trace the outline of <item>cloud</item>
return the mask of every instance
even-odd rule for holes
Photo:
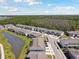
[[[7,10],[10,12],[18,12],[18,8],[11,8]]]
[[[15,7],[5,6],[0,6],[0,8],[8,12],[15,12],[19,11],[19,9]]]
[[[47,6],[52,6],[52,4],[48,4]]]
[[[20,14],[29,15],[30,14],[30,15],[33,15],[34,14],[34,15],[79,15],[79,8],[76,8],[75,6],[53,6],[51,8],[48,9],[48,8],[46,9],[45,7],[44,9],[35,9],[35,10],[26,9],[26,10],[19,7],[12,7],[12,6],[0,6],[1,9],[0,9],[0,12],[1,14],[5,14],[6,13],[6,14],[9,14],[9,15],[12,14],[12,15],[15,14],[15,15],[17,14],[20,15]],[[28,11],[26,12],[26,11]],[[2,10],[2,11],[1,11]]]
[[[22,2],[22,0],[13,0],[18,3],[18,2]]]
[[[42,2],[35,0],[24,0],[24,2],[26,2],[30,5],[42,4]]]
[[[1,3],[5,2],[5,0],[0,0],[0,4]]]
[[[71,6],[57,6],[53,8],[52,12],[54,12],[56,14],[73,14],[77,12],[75,11],[77,11],[75,7]]]
[[[22,2],[28,3],[28,5],[31,5],[42,4],[42,2],[35,0],[13,0],[17,3]]]
[[[27,4],[31,5],[42,4],[41,2],[30,2]]]
[[[23,1],[30,2],[36,2],[38,0],[25,0]]]
[[[59,11],[69,11],[74,9],[74,7],[72,6],[56,6],[54,9],[54,10]]]
[[[79,10],[78,12],[79,8],[77,8],[73,6],[57,6],[50,9],[47,9],[43,11],[43,14],[52,15],[79,15]]]
[[[47,10],[42,13],[46,14],[49,14],[50,11]]]

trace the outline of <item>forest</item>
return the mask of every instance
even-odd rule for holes
[[[66,31],[73,30],[71,31],[75,30],[73,31],[79,30],[79,16],[77,15],[73,16],[75,15],[72,16],[68,15],[64,16],[60,15],[62,16],[57,15],[59,16],[52,15],[46,16],[43,15],[39,16],[9,16],[7,17],[12,17],[4,20],[0,20],[0,24],[2,25],[11,24],[16,24],[14,25],[19,24],[29,25],[33,26],[47,28],[49,29],[60,30]]]

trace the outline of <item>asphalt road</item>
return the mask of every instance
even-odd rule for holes
[[[57,47],[57,42],[55,40],[57,39],[53,38],[49,38],[49,41],[55,54],[55,59],[66,59],[66,58],[60,49],[58,45]]]

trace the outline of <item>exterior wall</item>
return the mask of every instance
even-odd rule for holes
[[[37,27],[25,25],[16,24],[18,25],[15,26],[23,28],[34,31],[40,32],[43,33],[41,32],[45,33],[49,33],[47,32],[52,33],[54,33],[49,35],[55,35],[53,34],[57,35],[56,34],[60,36],[61,36],[65,33],[64,32],[55,30],[51,30],[44,28]]]

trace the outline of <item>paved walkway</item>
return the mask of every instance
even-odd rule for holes
[[[3,46],[4,45],[0,44],[1,55],[1,59],[5,59],[5,55]]]

